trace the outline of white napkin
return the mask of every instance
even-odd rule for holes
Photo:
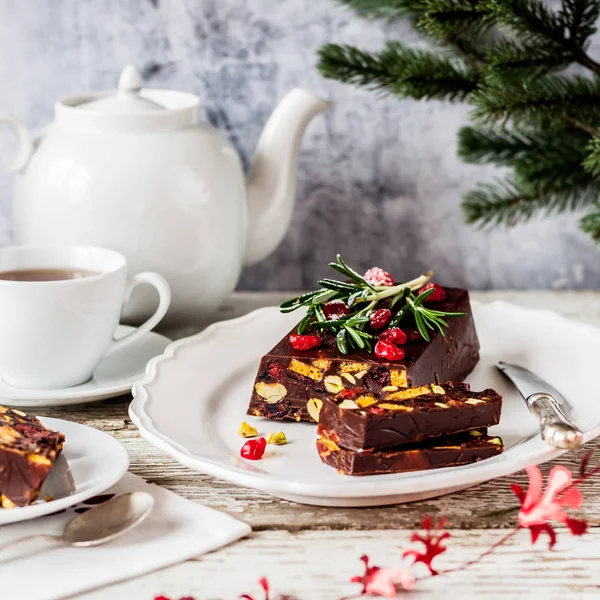
[[[187,500],[167,490],[146,482],[140,477],[127,473],[121,481],[105,493],[115,494],[134,491],[146,491],[153,495],[156,502],[153,512],[145,522],[119,539],[96,548],[62,548],[40,543],[16,547],[12,550],[0,551],[0,593],[2,598],[25,600],[55,600],[144,574],[209,552],[232,542],[250,533],[250,526],[225,514]],[[60,534],[69,520],[76,514],[75,509],[86,507],[84,502],[60,514],[0,527],[0,544],[22,537],[41,533]]]

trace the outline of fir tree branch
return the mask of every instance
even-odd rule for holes
[[[598,104],[600,100],[600,79],[591,80],[580,76],[569,77],[549,75],[527,82],[523,85],[513,85],[502,88],[488,87],[477,90],[471,97],[471,103],[474,107],[472,117],[480,124],[487,124],[496,120],[511,121],[515,124],[536,122],[546,127],[563,127],[568,118],[581,122],[597,122],[599,117]]]
[[[453,100],[466,98],[477,86],[477,80],[464,61],[422,50],[413,49],[398,42],[389,42],[380,53],[374,54],[365,52],[351,46],[344,46],[329,44],[320,49],[318,68],[323,76],[368,87],[372,89],[384,90],[400,96],[417,99],[430,98]]]
[[[587,151],[587,155],[582,163],[584,167],[592,176],[600,178],[600,137],[594,137],[589,143],[586,149]]]
[[[500,165],[510,166],[521,165],[531,165],[535,167],[551,167],[556,164],[571,163],[581,163],[586,155],[589,136],[578,130],[566,129],[560,132],[553,130],[534,132],[520,132],[505,130],[496,131],[492,130],[480,130],[470,127],[463,127],[458,133],[458,154],[463,161],[476,164],[493,163]]]
[[[585,0],[561,0],[562,7],[559,16],[569,33],[569,39],[575,45],[585,49],[589,39],[596,31],[596,25],[597,21],[600,16],[600,2]]]
[[[580,221],[580,227],[583,232],[591,236],[595,242],[600,243],[600,204],[595,204],[592,211],[583,217]]]
[[[466,221],[471,224],[476,224],[482,227],[503,225],[510,226],[514,225],[518,222],[526,222],[539,212],[547,215],[576,209],[582,206],[594,202],[600,194],[600,183],[591,177],[582,176],[579,184],[551,191],[538,191],[516,182],[504,181],[481,184],[465,196],[462,206]]]
[[[340,3],[352,9],[362,16],[371,19],[384,19],[390,21],[396,20],[405,17],[417,18],[425,12],[426,8],[426,3],[422,0],[336,0]]]
[[[466,0],[426,0],[424,3],[427,9],[417,23],[418,27],[429,35],[441,41],[466,35],[473,36],[479,35],[490,26],[486,13],[477,9],[477,2]]]

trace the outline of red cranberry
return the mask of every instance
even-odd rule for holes
[[[257,460],[261,459],[264,454],[266,447],[266,440],[264,437],[260,437],[260,438],[248,440],[242,447],[240,453],[241,457],[251,460]]]
[[[286,371],[285,367],[281,364],[278,363],[274,363],[269,366],[268,371],[270,377],[275,380],[279,382],[284,380]]]
[[[419,290],[419,294],[432,289],[434,290],[432,294],[425,299],[424,303],[443,301],[446,297],[446,293],[444,289],[438,283],[429,282]]]
[[[348,315],[350,311],[349,307],[341,300],[333,300],[326,303],[323,307],[323,312],[328,320],[335,320],[339,319],[344,316]]]
[[[372,312],[369,316],[369,319],[371,327],[376,330],[381,329],[389,323],[391,319],[391,313],[390,309],[386,308],[382,308]]]
[[[316,335],[309,335],[291,334],[289,337],[290,343],[294,349],[299,350],[309,350],[317,347],[321,345],[321,340],[320,336]]]
[[[407,340],[407,336],[405,332],[401,329],[397,327],[393,327],[386,330],[381,333],[379,337],[380,340],[385,342],[390,343],[401,345],[405,344]]]
[[[405,353],[403,349],[399,348],[393,344],[385,341],[379,340],[375,346],[374,352],[377,357],[386,359],[390,361],[399,361],[405,358]]]
[[[364,275],[365,280],[372,285],[377,286],[395,286],[395,281],[391,274],[378,267],[371,267]]]
[[[364,388],[360,387],[358,388],[347,388],[341,391],[337,396],[337,398],[344,399],[353,399],[357,396],[365,393]]]

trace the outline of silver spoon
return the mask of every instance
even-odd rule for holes
[[[38,540],[51,541],[63,546],[86,547],[96,546],[112,540],[137,526],[148,517],[154,507],[154,497],[146,492],[134,492],[119,495],[76,516],[67,524],[62,535],[58,536],[42,534],[30,536],[14,540],[0,546],[0,550],[29,541]]]

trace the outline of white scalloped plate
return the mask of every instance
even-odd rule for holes
[[[503,302],[484,304],[473,302],[473,311],[482,347],[482,360],[468,379],[474,389],[495,388],[505,397],[500,424],[490,431],[502,437],[506,448],[503,454],[472,465],[409,473],[355,477],[341,476],[332,468],[322,464],[315,449],[315,426],[307,423],[274,422],[245,415],[259,360],[298,320],[299,314],[282,315],[276,307],[260,309],[240,318],[214,324],[202,333],[171,344],[163,355],[150,361],[145,377],[134,385],[130,416],[143,437],[185,465],[239,485],[254,488],[284,499],[321,506],[369,506],[411,501],[442,495],[555,458],[563,453],[546,445],[539,436],[537,420],[528,412],[522,399],[493,366],[499,360],[517,363],[534,371],[563,393],[575,409],[574,420],[585,432],[586,441],[600,435],[600,407],[598,400],[596,376],[600,362],[600,330],[568,320],[552,312],[527,309]],[[262,461],[240,459],[239,451],[244,441],[236,434],[243,419],[258,427],[260,434],[283,429],[290,443],[283,446],[270,446]]]

